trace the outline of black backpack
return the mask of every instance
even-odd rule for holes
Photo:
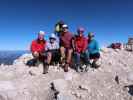
[[[29,66],[36,66],[37,60],[33,59],[32,59],[28,61],[27,61],[26,65]]]

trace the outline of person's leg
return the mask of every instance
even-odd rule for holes
[[[64,71],[67,72],[68,72],[68,68],[70,63],[71,63],[71,59],[73,50],[72,49],[68,49],[67,52],[66,56],[67,55],[66,59],[66,63],[64,67]]]
[[[61,59],[61,61],[62,63],[65,58],[65,49],[66,48],[62,47],[60,49]]]
[[[37,52],[33,52],[35,53],[32,53],[33,58],[33,62],[34,64],[32,65],[38,66],[40,61],[39,58],[39,53]]]
[[[92,65],[92,67],[97,68],[101,66],[97,65],[97,61],[98,61],[100,57],[100,53],[94,53],[96,54],[92,54],[91,56],[93,60]]]
[[[51,63],[54,64],[58,64],[60,60],[60,54],[59,50],[53,50],[51,51],[52,55],[52,58]]]
[[[72,54],[73,50],[72,49],[68,49],[67,54],[66,62],[69,63],[71,62]]]
[[[80,53],[76,52],[75,55],[75,61],[76,65],[79,65],[80,63]]]
[[[51,52],[47,52],[47,64],[50,64],[52,59],[52,53]]]
[[[94,56],[94,57],[93,61],[96,62],[98,61],[100,57],[100,53],[96,53]]]
[[[75,55],[75,68],[77,72],[80,72],[80,53],[76,52]]]
[[[46,60],[44,57],[43,65],[44,69],[43,67],[43,74],[44,74],[48,73],[49,65],[51,62],[52,57],[52,53],[51,52],[47,52],[46,56]]]
[[[91,57],[95,63],[98,59],[99,61],[100,55],[100,53],[94,53],[96,54],[91,54]]]
[[[87,72],[89,70],[91,63],[90,65],[89,53],[87,51],[81,54],[81,60],[82,58],[84,65],[85,63],[85,68],[82,68],[84,69],[82,70]]]
[[[90,64],[89,60],[89,56],[87,51],[83,53],[82,52],[81,56],[85,65],[86,65]]]
[[[55,56],[53,56],[55,60],[55,64],[58,64],[60,60],[60,54],[59,50],[55,50],[54,55]]]
[[[33,57],[35,58],[39,58],[39,53],[38,52],[34,52],[33,54],[32,52]]]

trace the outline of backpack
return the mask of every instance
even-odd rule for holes
[[[111,46],[111,48],[116,49],[121,49],[122,44],[120,43],[112,43]]]
[[[29,66],[36,66],[37,61],[35,59],[31,59],[27,61],[26,65]]]
[[[55,26],[55,34],[56,32],[59,37],[60,35],[60,34],[62,31],[62,27],[64,24],[64,22],[62,21],[60,21],[56,23]]]

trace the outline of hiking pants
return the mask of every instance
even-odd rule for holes
[[[81,53],[76,52],[75,55],[75,62],[77,65],[80,64],[81,60],[83,60],[83,63],[86,64],[89,62],[88,59],[89,58],[87,54],[87,52]]]

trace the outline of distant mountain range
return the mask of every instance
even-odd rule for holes
[[[29,51],[0,51],[0,64],[11,65],[15,59],[16,59],[22,55],[26,53],[29,53]]]

